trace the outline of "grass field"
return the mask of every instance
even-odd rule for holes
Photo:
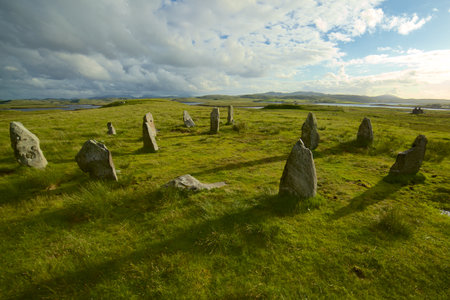
[[[211,298],[226,299],[260,298],[303,299],[329,298],[370,299],[385,298],[448,299],[450,292],[450,217],[440,211],[450,209],[450,113],[445,111],[414,115],[399,110],[306,106],[301,109],[235,109],[236,126],[226,126],[226,109],[221,109],[221,129],[218,135],[209,135],[209,115],[211,108],[187,105],[162,99],[153,99],[129,105],[79,111],[0,112],[0,299],[73,299]],[[315,112],[322,143],[313,151],[318,177],[318,197],[299,202],[277,196],[279,182],[287,156],[300,135],[302,125],[309,111]],[[101,141],[111,150],[119,179],[118,183],[92,180],[77,167],[74,157],[87,139]],[[19,121],[40,138],[42,149],[49,163],[44,171],[20,166],[15,162],[9,139],[10,121]],[[397,153],[408,149],[418,134],[425,134],[428,139],[427,153],[421,171],[415,176],[394,182],[385,179]],[[224,181],[228,184],[224,188],[194,193],[160,188],[165,182],[187,173],[206,183]],[[158,131],[159,153],[142,152],[142,118],[146,112],[152,112]],[[374,143],[369,149],[355,148],[354,142],[359,124],[365,116],[371,118],[375,138]],[[198,126],[189,130],[183,126],[182,111],[188,110]],[[108,136],[106,125],[110,120],[118,132],[116,136]]]

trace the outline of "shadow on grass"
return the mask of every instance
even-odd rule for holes
[[[323,157],[330,154],[335,155],[341,154],[344,153],[354,153],[352,154],[358,153],[363,154],[367,153],[367,152],[370,147],[371,146],[366,146],[362,145],[355,140],[351,140],[351,141],[341,143],[333,147],[325,149],[321,151],[314,151],[315,157]]]
[[[250,167],[262,164],[277,162],[286,160],[287,159],[287,155],[278,155],[280,156],[276,156],[268,157],[256,160],[242,162],[234,163],[229,164],[215,168],[202,171],[191,174],[193,176],[195,176],[207,174],[214,173],[222,171],[232,170],[246,167]]]
[[[225,213],[219,218],[208,220],[201,219],[200,223],[187,227],[176,229],[169,238],[161,241],[153,242],[153,240],[143,241],[144,245],[124,255],[89,265],[79,264],[79,270],[67,272],[63,275],[31,284],[23,291],[18,291],[12,299],[44,298],[59,295],[69,296],[75,290],[80,297],[80,291],[89,294],[89,289],[101,282],[116,278],[124,266],[135,264],[157,265],[162,263],[161,258],[182,252],[193,253],[206,256],[215,253],[240,256],[245,248],[266,247],[276,240],[280,230],[279,226],[266,224],[269,218],[280,217],[288,215],[307,212],[309,207],[303,205],[296,199],[274,195],[262,195],[254,199],[250,199],[254,205],[237,212]],[[165,197],[187,197],[189,193],[179,192],[169,189],[165,191],[157,191],[153,193],[156,203],[163,201]],[[119,221],[114,219],[110,223]],[[141,223],[143,218],[138,218]]]
[[[374,186],[360,195],[352,199],[348,205],[340,209],[334,213],[331,217],[331,219],[338,219],[346,216],[355,212],[362,211],[367,207],[375,204],[382,201],[388,197],[392,194],[398,191],[402,186],[407,185],[416,184],[424,182],[425,178],[421,173],[416,175],[398,176],[387,175]]]

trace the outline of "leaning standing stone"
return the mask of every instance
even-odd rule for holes
[[[411,148],[405,151],[398,154],[396,160],[394,164],[391,168],[389,174],[394,175],[413,175],[417,173],[420,168],[425,155],[427,139],[424,135],[420,135],[416,137],[416,138]]]
[[[362,146],[366,146],[370,145],[373,141],[373,134],[372,127],[370,119],[365,117],[359,127],[357,135],[357,144]]]
[[[220,116],[219,108],[215,107],[212,111],[210,115],[210,132],[213,133],[217,133],[219,132],[219,128]]]
[[[301,198],[313,197],[316,195],[317,185],[316,171],[312,153],[309,149],[305,147],[301,139],[299,139],[293,148],[288,158],[280,181],[279,192],[280,195],[289,195]]]
[[[47,161],[42,152],[40,148],[40,143],[38,137],[25,128],[22,123],[18,122],[10,122],[10,135],[11,145],[14,151],[15,157],[20,164],[32,167],[41,169],[46,167]]]
[[[153,133],[154,136],[158,135],[154,124],[154,120],[152,115],[149,111],[149,113],[145,114],[143,120],[143,133],[146,129],[146,128],[145,124],[148,123],[150,127],[150,129]]]
[[[89,140],[84,143],[81,149],[76,156],[75,159],[78,165],[83,172],[89,173],[92,178],[102,179],[113,180],[117,181],[117,177],[114,165],[112,159],[111,153],[104,144],[98,142],[94,140]]]
[[[306,120],[302,126],[302,133],[301,138],[304,143],[304,145],[308,148],[312,150],[316,148],[317,148],[319,141],[319,136],[317,126],[317,122],[314,114],[310,112],[308,115]]]
[[[107,123],[108,133],[110,135],[115,135],[116,133],[115,129],[111,122],[109,122]]]
[[[189,127],[194,127],[195,125],[194,121],[192,119],[189,114],[185,109],[183,112],[183,120],[186,127],[191,128]]]
[[[144,123],[143,136],[144,150],[148,151],[153,153],[158,151],[159,149],[157,144],[156,141],[154,133],[149,123]]]
[[[234,124],[234,109],[232,105],[228,106],[228,111],[227,124],[230,125]]]

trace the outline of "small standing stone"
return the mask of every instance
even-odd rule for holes
[[[116,132],[114,127],[111,122],[109,122],[107,123],[108,133],[110,135],[116,135]]]
[[[83,172],[88,172],[92,178],[111,180],[117,181],[117,177],[113,161],[112,160],[111,152],[107,148],[105,145],[94,140],[87,140],[83,145],[81,149],[76,156],[75,159],[78,165]]]
[[[289,195],[301,198],[313,197],[316,195],[317,183],[316,171],[312,153],[309,149],[305,147],[301,139],[299,139],[293,148],[288,158],[280,181],[279,192],[280,195]]]
[[[210,132],[213,133],[217,133],[219,132],[220,114],[219,109],[218,107],[214,107],[210,115]]]
[[[365,147],[366,146],[370,145],[373,141],[373,132],[371,122],[369,118],[365,117],[361,123],[358,130],[357,137],[357,144]]]
[[[227,125],[231,125],[234,124],[234,109],[232,105],[230,105],[229,107],[228,105],[228,110]]]
[[[149,123],[144,123],[143,136],[144,150],[148,151],[153,153],[158,151],[159,149],[157,144],[156,141],[154,133]]]
[[[18,122],[10,122],[10,135],[11,145],[14,151],[15,157],[20,164],[40,169],[44,169],[47,165],[47,161],[42,152],[40,148],[40,142],[37,136],[32,133],[24,127],[22,123]]]
[[[415,107],[412,111],[412,114],[422,114],[424,113],[423,109],[419,107]]]
[[[411,148],[405,151],[398,154],[396,160],[394,164],[391,168],[389,174],[394,175],[413,175],[417,173],[420,168],[425,155],[427,139],[424,135],[420,135],[416,137],[416,138]]]
[[[151,113],[150,112],[146,114],[145,113],[143,120],[143,133],[146,129],[146,128],[145,124],[148,123],[150,127],[150,129],[153,133],[153,134],[156,138],[157,132],[155,126],[153,117]]]
[[[215,188],[219,188],[224,186],[227,184],[224,182],[219,182],[208,184],[202,183],[198,180],[192,176],[188,174],[181,176],[174,179],[165,184],[164,187],[174,187],[178,189],[185,189],[197,191],[200,190],[205,190],[203,189],[209,190]]]
[[[317,127],[317,122],[314,114],[310,112],[308,115],[306,120],[302,126],[302,133],[301,138],[304,143],[305,146],[310,149],[313,150],[318,147],[319,139],[319,135]]]
[[[186,127],[191,128],[189,127],[194,127],[195,125],[194,121],[192,119],[189,114],[185,109],[183,112],[183,120]]]

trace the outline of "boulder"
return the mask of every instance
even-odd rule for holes
[[[165,184],[164,187],[173,187],[179,189],[184,189],[197,191],[206,189],[207,190],[218,188],[225,186],[227,184],[224,182],[220,182],[208,184],[202,183],[198,180],[192,176],[188,174],[181,176],[174,179]]]
[[[366,146],[370,145],[373,141],[373,132],[371,123],[370,119],[365,117],[361,123],[358,130],[357,137],[357,144],[362,146]]]
[[[415,107],[412,111],[412,114],[422,114],[424,113],[423,109],[419,107]]]
[[[111,152],[107,148],[105,145],[94,140],[87,140],[83,145],[81,149],[76,156],[75,159],[78,165],[83,172],[89,173],[92,178],[102,179],[109,180],[113,180],[117,181],[117,177],[113,161],[112,160]]]
[[[417,173],[420,168],[425,155],[427,139],[424,135],[420,135],[416,137],[416,138],[411,148],[405,151],[398,154],[396,160],[394,164],[391,168],[389,174],[392,175],[413,175]]]
[[[308,115],[306,120],[302,126],[302,133],[301,138],[303,142],[306,147],[312,150],[316,148],[317,148],[319,141],[319,135],[317,127],[317,122],[314,114],[310,112]]]
[[[192,119],[189,114],[185,109],[183,112],[183,120],[186,127],[191,128],[189,127],[194,127],[195,125],[194,121]]]
[[[153,132],[153,136],[155,136],[156,138],[157,132],[157,131],[155,127],[154,120],[152,115],[149,111],[149,113],[145,114],[143,120],[143,132],[147,130],[145,125],[146,123],[149,124],[149,127],[152,132]]]
[[[18,122],[10,122],[10,135],[11,145],[14,151],[15,157],[20,164],[35,168],[42,169],[47,166],[47,161],[43,153],[40,148],[40,142],[37,136],[32,133],[24,127],[22,123]]]
[[[116,132],[114,127],[111,122],[109,122],[107,123],[108,133],[110,135],[116,135]]]
[[[316,171],[312,153],[309,149],[305,147],[301,139],[299,139],[293,148],[288,158],[280,181],[279,192],[280,195],[289,195],[300,198],[314,197],[316,195],[317,187],[317,182]]]
[[[144,150],[153,153],[158,151],[159,150],[155,137],[154,132],[150,124],[148,123],[144,123],[143,134],[143,138]]]
[[[218,133],[219,131],[220,115],[219,108],[215,107],[212,111],[210,115],[210,132],[213,133]]]
[[[229,107],[228,105],[228,110],[227,125],[231,125],[234,124],[234,109],[232,105],[230,105]]]

